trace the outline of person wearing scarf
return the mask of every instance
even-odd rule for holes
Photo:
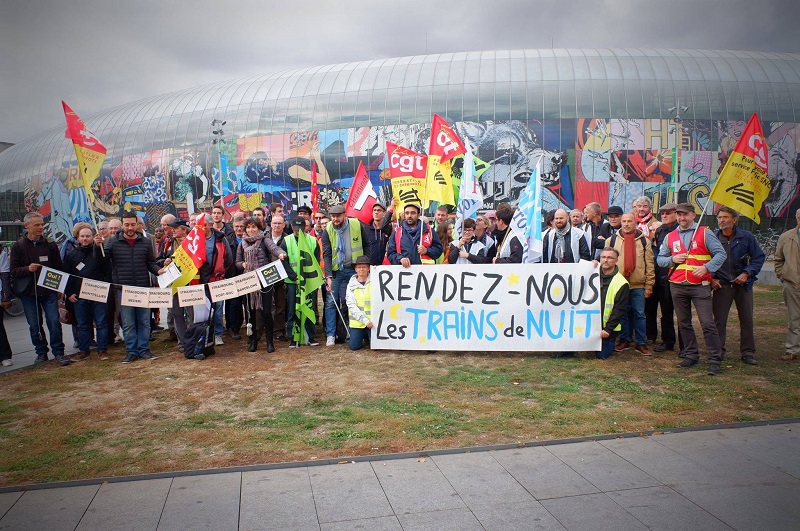
[[[654,218],[652,212],[652,201],[647,196],[641,196],[634,200],[632,204],[634,214],[636,215],[636,229],[642,232],[645,238],[652,241],[655,230],[662,224]]]
[[[286,253],[278,247],[271,238],[265,238],[265,234],[261,231],[257,220],[251,218],[245,221],[245,232],[236,254],[236,267],[246,273],[254,271],[276,259],[286,259]],[[273,338],[272,299],[271,294],[272,286],[248,294],[249,323],[255,330],[257,310],[260,310],[267,340],[267,353],[275,352]],[[254,329],[249,337],[249,344],[248,351],[253,352],[257,351],[258,335]]]
[[[628,310],[622,321],[622,328],[615,351],[627,350],[635,339],[635,350],[646,357],[653,354],[647,347],[646,332],[645,300],[652,295],[655,282],[655,260],[652,246],[641,231],[637,230],[636,216],[632,213],[622,214],[620,231],[606,241],[606,246],[615,249],[619,252],[621,264],[620,271],[630,285]]]
[[[547,263],[577,263],[581,260],[591,261],[592,257],[589,245],[582,230],[571,226],[567,212],[563,209],[557,209],[554,214],[552,227],[543,234],[543,249],[542,262]]]
[[[426,222],[419,220],[422,210],[420,206],[415,204],[406,204],[403,211],[404,219],[393,232],[387,244],[387,258],[390,264],[406,267],[425,263],[432,264],[443,252],[442,244],[436,232],[432,231]]]

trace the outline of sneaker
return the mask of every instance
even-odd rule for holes
[[[646,345],[635,345],[635,350],[644,356],[651,356],[653,355],[652,351],[649,350]]]
[[[657,346],[654,349],[655,352],[659,352],[672,351],[674,350],[674,345],[667,345],[666,343],[662,343]]]
[[[289,345],[289,348],[297,348],[299,347],[299,343],[296,341],[291,341]]]
[[[335,345],[335,337],[333,336],[327,336],[326,343],[326,347],[336,346]]]
[[[70,360],[73,361],[82,361],[87,359],[90,357],[89,353],[83,352],[79,352],[71,357]]]
[[[698,364],[698,360],[691,359],[689,358],[685,358],[682,362],[677,365],[678,367],[683,368],[689,368],[694,366]]]
[[[312,340],[306,343],[305,344],[305,345],[314,347],[320,345],[320,343],[315,340]]]
[[[62,355],[60,356],[56,356],[55,359],[58,363],[61,366],[65,366],[70,365],[71,362],[70,359]]]
[[[715,376],[720,374],[721,373],[721,369],[719,365],[717,364],[710,364],[708,370],[707,374],[710,376]]]
[[[158,356],[155,355],[148,351],[143,354],[139,356],[143,359],[153,360],[158,359]]]
[[[628,341],[622,340],[617,343],[614,350],[617,352],[620,352],[626,350],[631,347],[630,346],[630,342]]]
[[[131,353],[128,353],[125,358],[122,362],[124,364],[128,364],[134,362],[137,358],[137,356]]]
[[[3,359],[1,363],[4,367],[12,366],[13,365],[13,361],[10,359]]]
[[[98,354],[100,360],[108,360],[109,358],[108,352],[106,351],[99,351]]]
[[[216,336],[215,337],[214,342],[215,346],[220,346],[224,345],[224,344],[222,336],[218,335]]]
[[[37,365],[45,363],[48,361],[47,355],[37,355],[34,362],[34,365]]]

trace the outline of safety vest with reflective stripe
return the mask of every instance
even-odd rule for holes
[[[708,263],[712,257],[705,244],[706,227],[700,227],[696,232],[694,237],[691,242],[691,252],[687,251],[679,235],[679,229],[670,232],[667,237],[667,241],[671,254],[674,255],[686,253],[687,257],[685,262],[676,266],[670,277],[669,281],[673,283],[680,283],[687,282],[691,284],[698,284],[711,281],[712,275],[708,272],[700,278],[689,273],[695,269]]]
[[[621,287],[628,284],[628,282],[619,270],[612,278],[607,290],[604,302],[602,321],[603,329],[605,327],[613,310],[615,300],[618,292]],[[622,327],[621,322],[614,328],[614,331],[621,331]]]
[[[371,307],[369,295],[371,281],[367,281],[362,287],[359,282],[353,291],[354,298],[359,309],[371,320]],[[366,328],[366,325],[357,319],[350,318],[350,328]]]
[[[289,265],[292,270],[297,271],[297,267],[300,261],[300,255],[295,234],[285,237],[284,241],[287,249],[287,256],[289,260]],[[315,252],[317,243],[315,238],[308,236],[306,236],[312,254]],[[285,283],[296,284],[296,282],[287,277],[284,280]],[[303,271],[303,275],[307,272]]]
[[[363,246],[361,228],[361,222],[356,218],[347,218],[349,228],[351,251],[351,258],[353,265],[359,256],[363,255]],[[331,245],[331,263],[332,271],[339,270],[337,257],[338,235],[337,231],[333,228],[333,223],[329,222],[326,227]]]

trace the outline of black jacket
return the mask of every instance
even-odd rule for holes
[[[57,243],[47,241],[43,236],[35,242],[25,235],[12,245],[10,259],[10,270],[12,281],[16,278],[30,277],[34,278],[27,295],[34,296],[33,288],[38,278],[39,270],[36,275],[28,270],[28,266],[33,263],[39,263],[50,268],[63,271],[63,264]],[[38,295],[44,296],[53,292],[47,288],[36,287]],[[43,261],[42,257],[47,257]]]
[[[213,265],[221,249],[223,253],[223,265],[225,272],[234,264],[234,256],[230,251],[229,243],[225,240],[224,233],[215,229],[212,229],[214,241],[214,247],[212,257],[206,257],[206,259],[200,267],[198,272],[200,277],[200,284],[207,284],[211,278],[214,271]],[[206,245],[204,236],[201,240],[201,245]],[[217,245],[221,243],[223,245]]]
[[[225,235],[225,240],[227,244],[230,251],[232,257],[236,257],[238,246],[239,248],[239,243],[236,236],[234,232]],[[226,278],[231,278],[240,275],[242,272],[238,270],[235,264],[235,260],[228,269],[227,267],[226,274]]]
[[[117,234],[108,239],[105,244],[105,257],[103,263],[110,263],[112,282],[116,284],[140,287],[151,287],[150,273],[157,275],[160,269],[155,260],[153,248],[151,241],[138,232],[132,246],[124,237],[124,231],[120,230]]]
[[[65,295],[68,297],[74,294],[79,295],[82,283],[82,278],[87,278],[98,281],[106,281],[108,275],[107,268],[108,264],[102,259],[100,248],[93,243],[89,246],[85,247],[80,246],[68,252],[64,261],[64,271],[71,275],[66,289]]]
[[[371,265],[382,265],[386,251],[386,245],[392,232],[392,227],[391,218],[388,213],[384,218],[380,228],[375,228],[373,223],[368,224],[369,233],[370,253]]]
[[[626,284],[619,289],[615,298],[612,310],[608,321],[603,329],[611,334],[614,330],[621,322],[628,309],[630,287]],[[616,267],[612,274],[607,276],[600,271],[601,289],[601,296],[600,300],[602,308],[605,303],[605,298],[612,279],[618,271]]]

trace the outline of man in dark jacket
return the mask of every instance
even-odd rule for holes
[[[496,225],[497,227],[496,234],[502,238],[497,241],[497,255],[493,259],[494,263],[521,263],[523,258],[523,247],[517,236],[510,230],[510,224],[514,214],[513,209],[501,205],[496,211]]]
[[[671,267],[661,267],[656,264],[655,270],[656,276],[654,288],[652,296],[645,301],[645,309],[647,336],[649,341],[655,342],[658,336],[658,308],[661,307],[661,343],[654,348],[655,352],[671,351],[675,348],[676,339],[674,315],[675,313],[671,295],[669,277]],[[678,227],[676,208],[676,203],[666,203],[660,207],[659,211],[661,219],[661,224],[656,230],[652,241],[653,251],[657,254],[667,235]],[[678,337],[680,351],[684,349],[682,343]]]
[[[615,341],[622,327],[622,320],[627,312],[629,300],[629,285],[626,279],[619,271],[617,265],[619,253],[615,248],[609,247],[602,250],[600,257],[600,272],[601,290],[600,299],[602,307],[602,327],[601,334],[602,342],[601,351],[596,353],[596,357],[600,359],[607,359],[615,352]]]
[[[72,358],[73,362],[89,358],[90,346],[93,335],[93,323],[96,323],[97,331],[96,338],[98,355],[101,360],[108,359],[108,340],[107,303],[79,298],[84,278],[104,282],[107,276],[107,264],[102,259],[102,237],[94,235],[91,227],[83,227],[78,233],[79,247],[68,252],[64,262],[64,271],[70,274],[70,278],[66,288],[65,297],[73,304],[75,316],[77,323],[79,353]]]
[[[722,206],[717,216],[718,228],[715,233],[727,254],[726,262],[713,274],[711,282],[713,290],[712,299],[712,308],[715,322],[720,339],[723,359],[726,353],[726,337],[727,321],[731,306],[735,302],[740,325],[740,355],[745,364],[756,365],[753,313],[753,292],[752,287],[765,261],[765,254],[758,244],[753,234],[736,226],[739,215],[733,208]]]
[[[122,217],[122,230],[105,242],[105,260],[111,262],[112,279],[117,296],[122,300],[122,286],[151,288],[150,274],[159,274],[159,268],[156,262],[151,242],[136,230],[138,219],[134,212],[125,212]],[[124,305],[120,305],[123,334],[127,355],[122,363],[131,363],[138,358],[147,359],[157,359],[149,350],[150,331],[150,309]]]
[[[387,242],[392,231],[391,215],[387,215],[386,209],[381,203],[376,202],[372,210],[373,218],[369,226],[370,258],[371,265],[382,265],[385,257]]]
[[[230,333],[232,339],[241,339],[240,330],[244,322],[244,313],[245,295],[244,295],[225,301],[225,310],[226,326]],[[233,231],[225,236],[225,238],[231,252],[231,256],[235,257],[237,249],[241,242],[244,234],[244,221],[245,219],[243,214],[237,214],[232,221],[232,227]],[[241,274],[233,262],[226,272],[226,278],[232,278]]]
[[[47,362],[48,346],[42,325],[42,315],[47,326],[54,357],[63,367],[71,362],[64,356],[65,347],[63,341],[61,325],[59,319],[58,294],[50,289],[36,286],[42,265],[53,269],[64,270],[58,247],[55,243],[47,241],[43,235],[45,225],[41,214],[34,212],[25,214],[24,225],[28,233],[12,245],[10,261],[10,273],[17,290],[22,283],[29,284],[24,294],[17,293],[23,305],[32,343],[36,353],[35,364]]]
[[[200,284],[208,284],[225,279],[225,272],[233,265],[234,257],[231,253],[223,232],[213,228],[211,217],[205,213],[204,227],[206,258],[199,268]],[[214,313],[215,345],[224,345],[222,335],[224,331],[223,320],[223,309],[224,301],[213,302]],[[202,322],[204,313],[195,308],[195,322]]]
[[[386,249],[387,258],[391,264],[406,267],[411,265],[432,264],[444,252],[442,244],[436,232],[431,229],[427,223],[420,221],[421,207],[415,204],[406,204],[403,213],[404,219],[393,232],[389,239]]]

